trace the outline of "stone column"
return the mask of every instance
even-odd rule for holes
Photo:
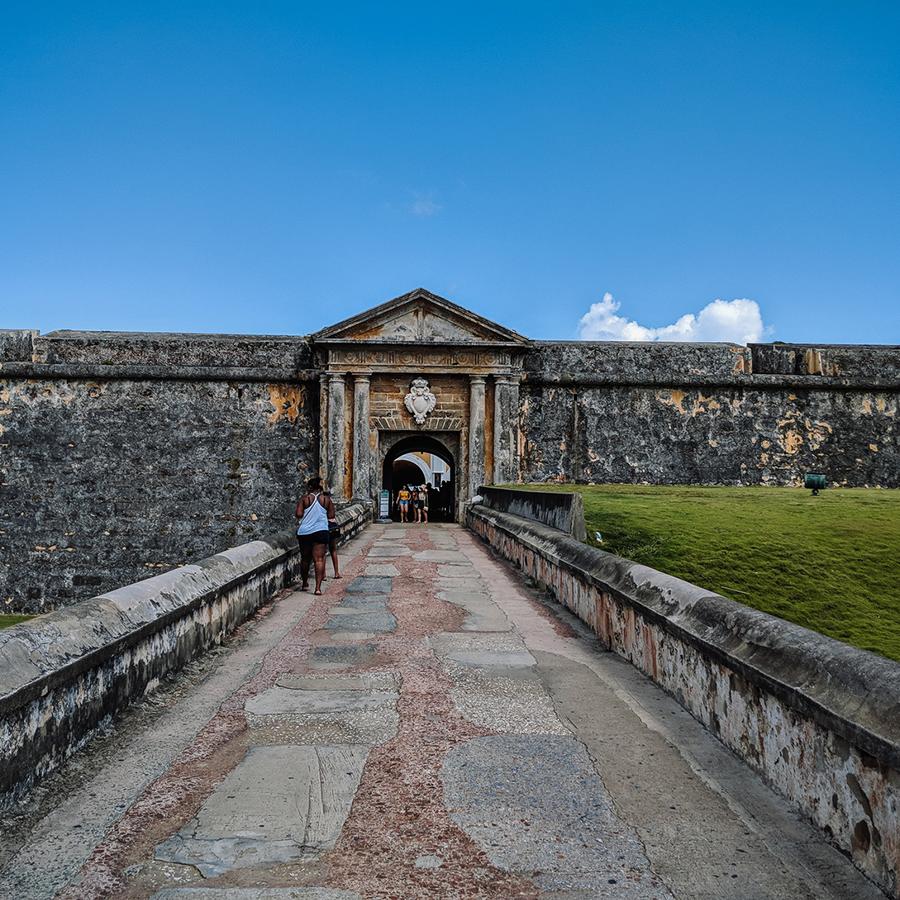
[[[495,376],[494,406],[493,475],[493,483],[507,483],[516,480],[518,466],[514,463],[517,448],[518,392],[518,381],[515,376],[504,374]]]
[[[485,481],[485,376],[470,376],[469,450],[468,457],[469,481],[468,499],[476,495],[480,487]]]
[[[343,374],[329,373],[328,380],[327,461],[326,478],[336,498],[342,498],[344,493],[345,392],[345,378]]]
[[[509,433],[510,437],[509,454],[509,465],[507,476],[508,482],[519,482],[520,476],[519,441],[520,437],[519,428],[520,402],[519,397],[520,375],[511,375],[507,386],[508,406],[510,413]]]
[[[370,466],[371,452],[369,438],[370,433],[369,408],[370,374],[356,374],[354,378],[353,451],[352,493],[354,498],[370,500]]]
[[[328,456],[328,373],[321,373],[319,377],[319,431],[318,464],[317,473],[327,480]],[[305,485],[300,486],[305,490]]]

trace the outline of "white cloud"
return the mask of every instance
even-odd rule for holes
[[[645,326],[617,314],[621,305],[607,291],[600,302],[593,304],[579,322],[579,338],[585,340],[612,341],[686,341],[709,342],[724,341],[744,344],[759,341],[772,330],[763,323],[758,303],[750,299],[714,300],[696,314],[686,312],[672,324],[656,328]]]
[[[409,210],[412,215],[419,217],[431,217],[438,214],[442,208],[441,204],[436,202],[432,194],[425,194],[415,193],[412,201],[409,206]]]

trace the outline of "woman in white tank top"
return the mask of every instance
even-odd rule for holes
[[[314,562],[316,584],[315,595],[322,595],[321,586],[325,576],[325,557],[329,542],[329,518],[334,518],[335,512],[332,500],[323,496],[321,478],[313,477],[307,482],[307,492],[298,502],[295,513],[299,523],[297,533],[301,556],[301,590],[308,590],[310,562]]]

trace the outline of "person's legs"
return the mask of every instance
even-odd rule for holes
[[[339,572],[339,568],[337,548],[337,539],[331,539],[329,546],[330,554],[333,567],[333,573],[335,578],[338,579],[342,577]]]
[[[321,588],[325,573],[325,559],[327,547],[327,543],[315,543],[312,547],[312,554],[314,563],[316,584],[315,587],[315,595],[321,595]]]
[[[301,556],[300,566],[301,582],[301,590],[305,591],[308,587],[310,565],[312,558],[312,549],[309,543],[298,537]]]

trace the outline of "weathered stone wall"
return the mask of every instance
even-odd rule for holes
[[[806,815],[873,880],[892,896],[900,896],[900,665],[752,609],[675,578],[595,549],[541,523],[475,504],[467,511],[467,524],[505,558],[515,563],[590,627],[604,645],[633,664],[673,696],[704,725]]]
[[[526,358],[526,379],[520,390],[520,477],[525,481],[763,484],[798,484],[806,471],[824,471],[833,484],[900,487],[900,348],[798,347],[791,345],[759,345],[747,348],[724,344],[567,344],[537,343]]]
[[[303,341],[269,338],[226,339],[213,336],[62,334],[6,340],[7,361],[0,364],[0,609],[45,611],[209,555],[289,525],[300,482],[317,468],[318,385],[305,379],[310,350]]]
[[[299,553],[293,527],[274,535],[238,546],[202,560],[0,631],[0,809],[4,808],[81,747],[99,727],[204,650],[217,643],[282,588],[294,583],[299,573]],[[370,507],[356,503],[337,512],[342,543],[365,527],[371,516]]]

